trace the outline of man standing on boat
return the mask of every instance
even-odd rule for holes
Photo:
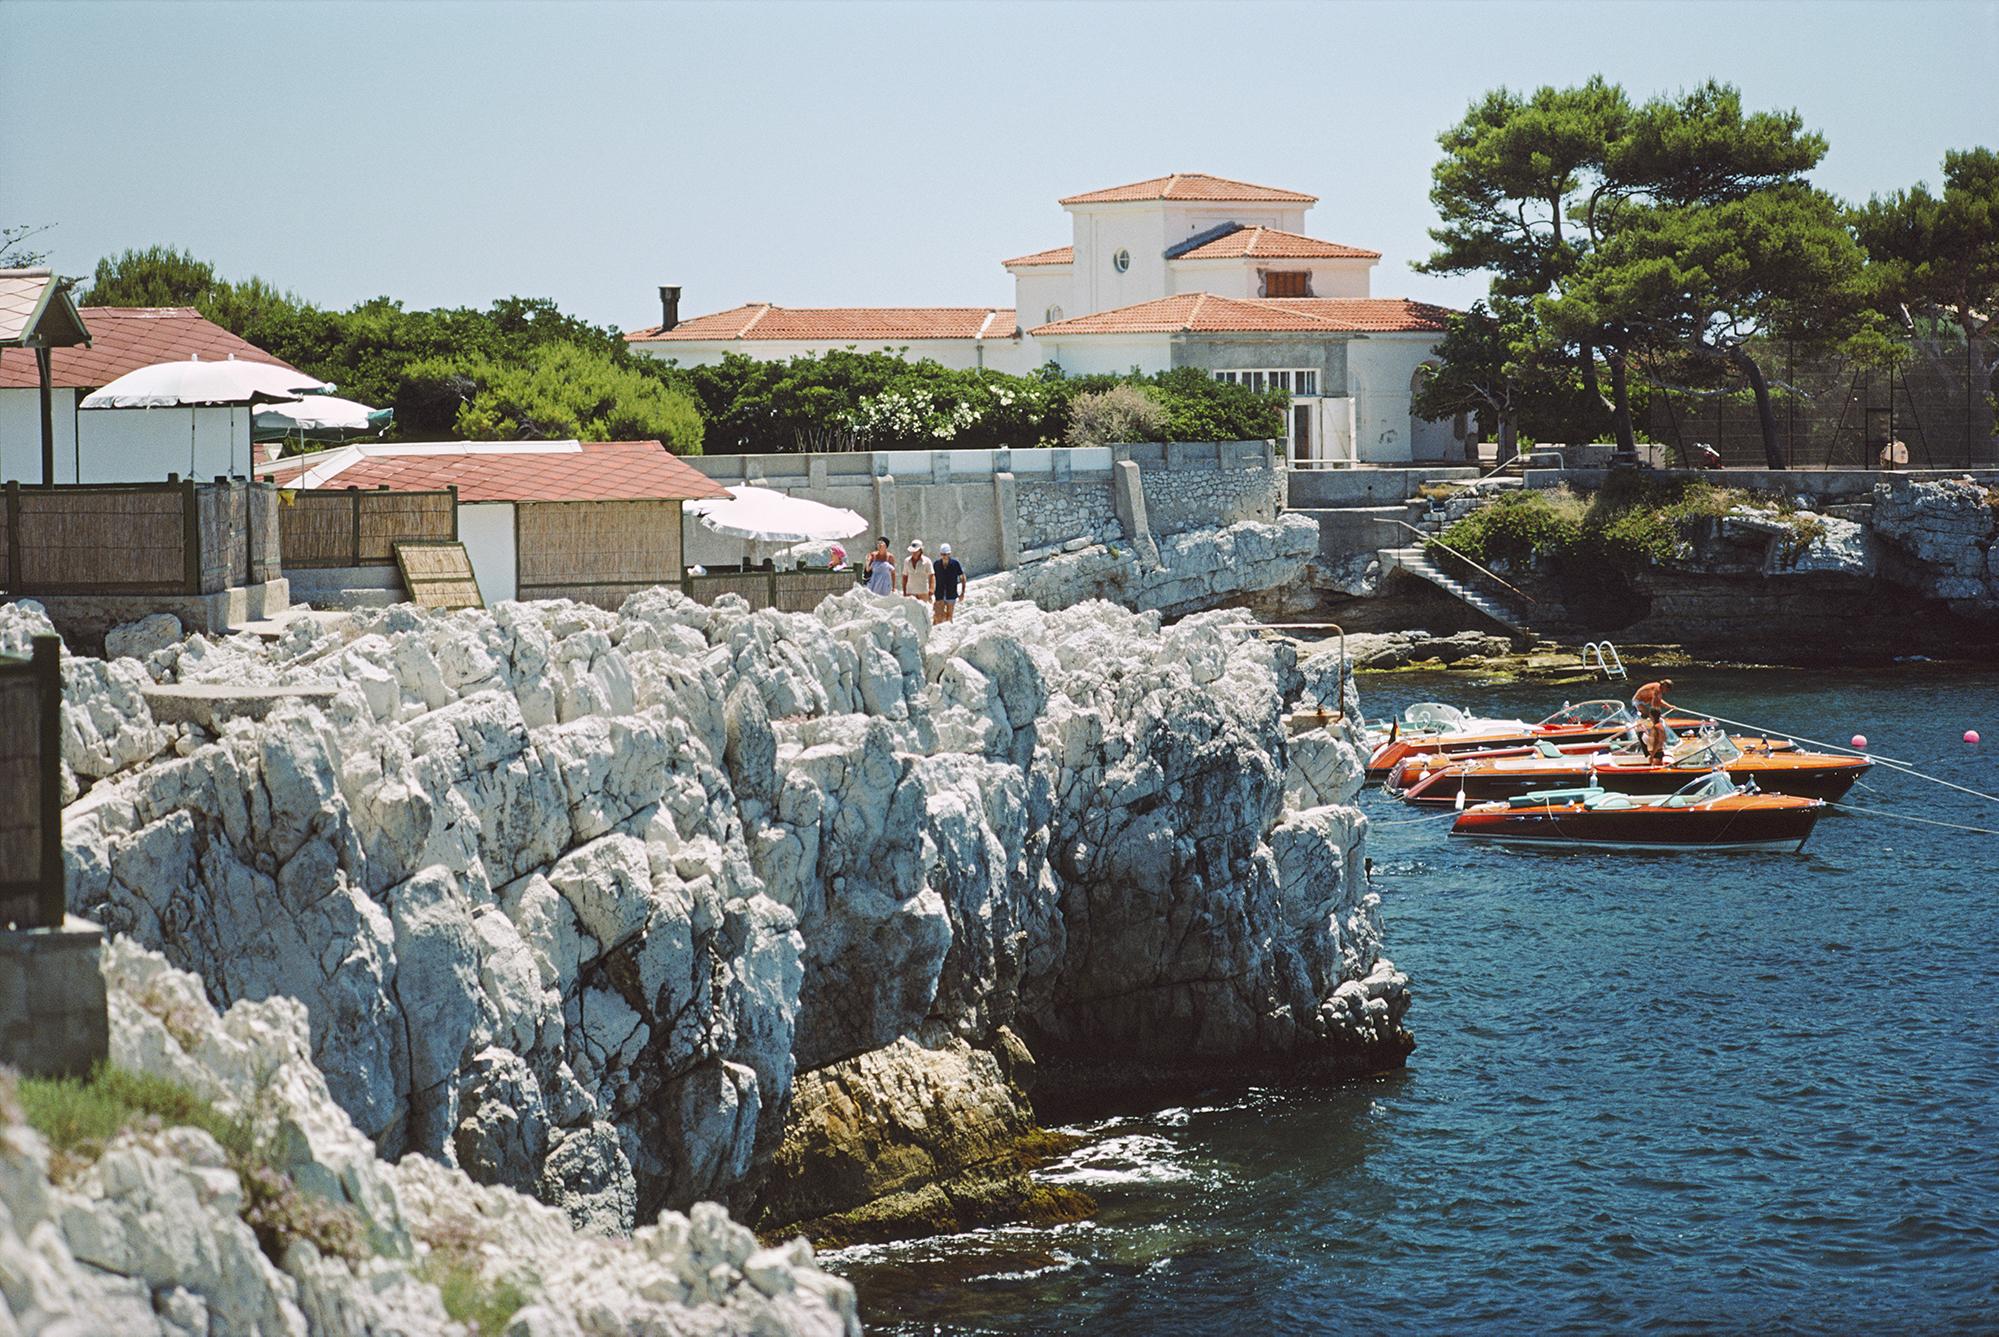
[[[1673,679],[1665,678],[1641,685],[1634,693],[1632,701],[1642,719],[1650,713],[1678,712],[1680,708],[1664,700],[1664,692],[1673,686]]]

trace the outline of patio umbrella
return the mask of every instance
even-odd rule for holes
[[[727,486],[731,498],[684,502],[684,510],[698,517],[702,524],[717,533],[762,543],[788,544],[816,540],[840,540],[865,531],[869,522],[857,512],[750,485]]]
[[[252,441],[272,441],[293,438],[299,439],[342,441],[349,437],[385,430],[394,416],[394,409],[375,409],[359,402],[331,395],[312,394],[298,400],[260,405],[253,414]]]
[[[185,360],[143,366],[118,378],[82,399],[81,409],[190,407],[190,477],[195,469],[195,408],[206,406],[231,406],[232,473],[234,468],[233,445],[233,407],[300,399],[306,393],[329,393],[335,386],[288,368],[229,357],[222,360],[203,360],[197,355]]]

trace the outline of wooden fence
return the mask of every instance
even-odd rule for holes
[[[396,565],[395,543],[458,540],[457,489],[417,492],[380,489],[365,491],[353,487],[337,490],[296,490],[279,510],[283,566],[301,568],[335,568]]]
[[[722,594],[736,594],[745,599],[752,609],[776,608],[782,611],[810,612],[825,599],[856,587],[858,578],[853,570],[770,571],[753,570],[740,572],[725,572],[683,577],[682,591],[701,604],[713,604]]]
[[[64,921],[65,887],[60,835],[61,799],[59,776],[61,691],[60,640],[53,636],[36,637],[31,660],[0,656],[0,927],[57,927]]]
[[[280,576],[276,488],[229,478],[203,484],[171,475],[164,483],[27,486],[9,481],[0,504],[0,588],[12,594],[78,595],[209,594],[235,585],[258,584]]]

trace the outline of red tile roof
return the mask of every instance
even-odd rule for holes
[[[1244,227],[1170,256],[1174,260],[1204,260],[1258,258],[1282,259],[1301,258],[1380,259],[1381,252],[1316,239],[1294,233],[1263,227]]]
[[[1072,264],[1074,259],[1074,245],[1066,245],[1016,257],[1002,262],[1003,267],[1017,267]]]
[[[91,333],[91,347],[56,348],[52,353],[53,386],[94,390],[139,367],[191,357],[220,360],[229,356],[290,368],[287,363],[204,318],[194,308],[176,307],[148,308],[84,307],[80,312]],[[19,349],[0,350],[0,389],[38,386],[33,352]]]
[[[1057,201],[1062,205],[1133,202],[1164,200],[1191,202],[1241,202],[1313,204],[1318,196],[1239,182],[1202,173],[1178,173],[1129,184],[1070,196]]]
[[[632,342],[767,340],[824,341],[891,341],[1012,336],[1017,321],[1013,310],[979,307],[786,308],[767,303],[755,303],[686,320],[668,332],[655,327],[629,332],[623,337]]]
[[[681,500],[726,497],[727,491],[654,441],[609,442],[463,443],[352,446],[284,460],[258,470],[256,476],[294,485],[309,470],[306,486],[322,489],[387,487],[399,491],[435,490],[456,485],[461,502],[636,500]]]
[[[1037,337],[1079,334],[1277,332],[1320,333],[1375,332],[1442,332],[1450,309],[1403,299],[1238,299],[1203,293],[1187,293],[1047,324],[1029,331]]]

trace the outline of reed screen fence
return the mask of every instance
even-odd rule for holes
[[[410,492],[348,488],[339,490],[296,490],[280,507],[282,565],[301,568],[335,568],[396,565],[395,544],[458,540],[456,489]]]
[[[205,594],[278,576],[276,489],[266,485],[226,479],[210,483],[172,480],[164,483],[29,486],[9,482],[0,501],[0,588],[15,594],[77,595]]]

